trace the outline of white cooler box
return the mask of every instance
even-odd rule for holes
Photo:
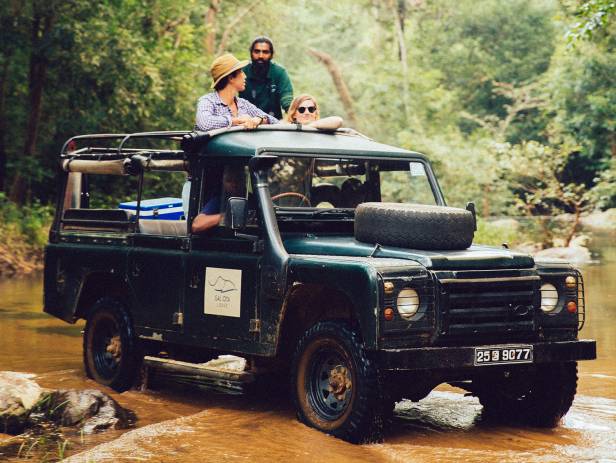
[[[167,197],[165,198],[149,199],[141,201],[140,210],[140,218],[145,220],[149,219],[166,220],[180,220],[184,215],[181,198],[175,198]],[[136,215],[137,201],[120,203],[119,208],[122,209],[127,210]]]

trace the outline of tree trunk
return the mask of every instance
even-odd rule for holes
[[[225,52],[228,42],[230,34],[234,31],[235,28],[242,18],[261,3],[253,2],[247,7],[236,15],[228,24],[225,28],[221,37],[217,50],[216,55],[218,56]]]
[[[6,171],[6,163],[7,159],[5,135],[6,135],[8,126],[6,112],[6,98],[8,83],[8,72],[10,55],[5,57],[0,73],[0,192],[3,192],[5,187]]]
[[[331,56],[324,52],[313,49],[309,49],[308,52],[319,60],[326,68],[330,74],[340,98],[351,126],[358,129],[357,121],[353,105],[353,101],[347,86],[342,76],[340,69]]]
[[[216,45],[217,15],[219,11],[220,5],[221,0],[211,0],[210,4],[205,16],[205,23],[207,32],[204,41],[204,47],[208,55],[212,56],[216,49]]]
[[[575,235],[580,223],[580,219],[582,208],[577,202],[574,206],[574,221],[566,237],[564,246],[567,247],[570,245],[571,241]]]
[[[35,3],[35,11],[33,16],[31,34],[31,47],[29,77],[29,110],[24,149],[22,156],[34,156],[41,115],[42,97],[46,79],[48,64],[48,57],[45,49],[49,40],[54,18],[52,7],[46,7],[42,12],[39,5],[38,12]],[[20,205],[26,201],[27,185],[23,173],[18,170],[15,175],[10,192],[10,199]]]
[[[393,0],[389,0],[389,5],[394,17],[394,26],[398,47],[398,57],[400,62],[402,74],[401,93],[403,106],[403,110],[407,124],[411,124],[410,103],[408,88],[409,78],[407,52],[405,41],[404,32],[405,6],[404,1]]]

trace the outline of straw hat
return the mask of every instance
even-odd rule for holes
[[[239,61],[236,57],[229,53],[226,53],[216,58],[213,62],[210,69],[211,74],[214,81],[212,87],[213,89],[221,79],[239,69],[243,68],[249,64],[248,60]]]

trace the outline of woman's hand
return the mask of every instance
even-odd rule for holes
[[[249,116],[240,116],[236,117],[232,117],[232,126],[244,125],[245,123],[251,119],[251,117]]]
[[[242,125],[248,129],[254,129],[260,125],[263,121],[264,120],[260,117],[252,117],[247,119]]]

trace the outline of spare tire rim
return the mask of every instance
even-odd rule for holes
[[[311,363],[309,371],[307,394],[310,402],[316,412],[323,418],[327,420],[335,420],[341,417],[347,409],[352,397],[352,390],[353,386],[351,372],[347,363],[342,356],[335,352],[327,351],[323,351],[315,354]]]

